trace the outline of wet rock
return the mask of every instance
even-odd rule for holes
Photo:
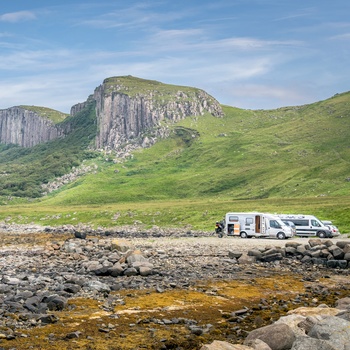
[[[50,324],[57,323],[59,319],[57,316],[50,314],[43,314],[45,315],[40,315],[37,320],[43,324]]]
[[[86,232],[75,231],[74,234],[75,238],[82,239],[86,239],[87,235]]]
[[[43,300],[46,302],[47,306],[50,311],[60,311],[64,310],[67,305],[67,299],[62,296],[56,295],[51,295]]]

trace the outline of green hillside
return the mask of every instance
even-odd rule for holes
[[[88,175],[77,184],[72,185],[52,196],[50,203],[76,205],[84,203],[94,204],[209,197],[231,199],[253,199],[279,197],[305,197],[344,196],[349,195],[350,159],[350,112],[346,110],[344,101],[350,100],[350,92],[323,102],[301,107],[293,107],[267,111],[248,111],[224,106],[225,117],[217,118],[210,115],[199,117],[191,117],[173,126],[174,132],[170,138],[159,142],[151,148],[136,152],[132,160],[125,161],[122,165],[96,160],[100,170],[99,175]]]
[[[4,180],[0,186],[1,202],[8,205],[0,207],[0,220],[5,219],[21,222],[35,221],[45,224],[82,223],[106,226],[141,223],[149,227],[153,225],[207,229],[228,210],[309,213],[317,215],[322,219],[332,219],[343,231],[350,232],[349,195],[350,191],[350,113],[349,109],[350,93],[343,93],[321,102],[303,106],[282,108],[274,110],[244,110],[223,105],[225,116],[219,119],[208,114],[200,117],[191,117],[171,126],[173,132],[169,138],[160,141],[150,148],[134,152],[133,157],[120,163],[113,163],[109,157],[86,150],[95,132],[93,110],[86,111],[76,119],[77,131],[65,139],[23,150],[18,147],[0,146],[0,175]],[[8,195],[29,196],[31,189],[36,197],[40,196],[36,187],[41,181],[46,182],[69,171],[70,167],[79,165],[84,158],[84,164],[97,166],[97,172],[85,175],[29,205],[20,204],[17,200],[9,201]],[[30,178],[32,186],[25,193]],[[23,192],[19,191],[20,183],[24,188]],[[13,178],[19,182],[14,185]],[[17,185],[17,191],[11,191]]]
[[[0,144],[0,204],[7,203],[9,197],[26,197],[33,198],[40,197],[42,193],[40,185],[71,171],[72,167],[80,165],[83,160],[89,157],[88,147],[95,136],[96,132],[94,105],[92,103],[87,109],[74,118],[70,117],[62,119],[61,123],[70,123],[75,130],[65,138],[52,141],[29,148],[24,148],[14,145],[8,145]],[[50,117],[57,121],[59,112],[55,113],[50,109]],[[38,114],[38,108],[43,111],[42,107],[32,107]],[[48,116],[47,108],[44,115]]]

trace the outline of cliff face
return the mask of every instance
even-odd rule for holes
[[[141,79],[129,76],[108,78],[89,96],[88,101],[74,105],[70,110],[73,117],[86,108],[92,100],[96,102],[97,133],[95,144],[97,149],[116,150],[123,144],[133,142],[145,147],[155,142],[156,138],[167,136],[167,129],[164,121],[174,123],[188,116],[200,116],[207,112],[219,118],[223,113],[220,104],[211,96],[202,90],[194,88],[169,85],[154,81]],[[42,116],[31,110],[20,107],[14,107],[0,111],[0,143],[8,144],[13,143],[26,148],[64,136],[70,132],[73,127],[69,122],[60,125],[53,123],[51,119]]]
[[[93,97],[96,102],[96,110],[98,130],[96,141],[96,145],[97,149],[117,149],[120,145],[133,139],[138,138],[148,132],[159,128],[155,132],[159,134],[160,127],[160,123],[165,120],[172,122],[176,122],[188,116],[198,116],[208,112],[215,116],[219,117],[223,115],[220,104],[212,97],[202,90],[185,87],[178,87],[140,79],[131,77],[117,77],[106,79],[103,84],[96,88]],[[79,110],[79,106],[75,109]]]
[[[64,132],[50,120],[42,117],[32,111],[27,110],[20,107],[14,107],[3,110],[0,110],[0,143],[9,144],[16,144],[25,147],[31,147],[41,143],[45,142],[64,136]]]

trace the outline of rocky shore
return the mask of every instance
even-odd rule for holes
[[[102,310],[112,317],[115,313],[116,306],[123,304],[123,299],[118,292],[125,290],[152,290],[159,295],[168,291],[198,289],[198,283],[229,281],[252,281],[257,278],[266,278],[292,274],[308,283],[308,293],[297,294],[293,300],[282,302],[289,314],[248,332],[241,331],[239,324],[255,312],[249,307],[231,313],[228,318],[238,321],[235,333],[241,332],[240,343],[235,344],[227,340],[216,340],[203,346],[202,349],[259,349],[263,350],[304,349],[347,350],[350,337],[350,310],[347,297],[350,281],[348,283],[350,242],[346,240],[294,239],[289,241],[230,238],[221,239],[204,233],[154,231],[135,232],[131,230],[109,231],[84,231],[76,229],[59,229],[31,227],[14,230],[3,224],[0,235],[13,237],[11,243],[0,249],[0,341],[0,349],[14,348],[12,344],[5,343],[26,336],[26,330],[59,323],[59,312],[70,310],[70,299],[83,298],[100,302]],[[168,326],[182,321],[192,335],[199,337],[211,331],[211,324],[200,326],[195,319],[168,319]],[[322,277],[339,285],[334,287],[333,295],[340,297],[329,305],[318,300],[326,300],[329,290],[318,283]],[[41,232],[49,237],[45,244],[35,244],[35,239]],[[262,298],[259,309],[273,308],[267,298]],[[164,340],[158,349],[172,348]],[[68,332],[65,336],[80,337]],[[26,244],[21,244],[24,237]]]

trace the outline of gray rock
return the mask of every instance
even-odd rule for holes
[[[87,235],[87,233],[85,232],[75,231],[74,234],[75,238],[82,239],[86,239]]]
[[[142,266],[139,268],[139,272],[141,276],[148,276],[153,274],[153,272],[152,268],[146,266]]]
[[[259,339],[253,339],[255,340],[248,341],[248,343],[246,345],[255,350],[271,350],[270,346],[263,341]]]
[[[305,335],[305,330],[303,329],[299,326],[301,322],[305,321],[305,317],[301,315],[295,314],[290,314],[292,315],[283,316],[279,318],[280,319],[276,321],[275,324],[279,324],[282,323],[287,325],[292,329],[293,333],[297,336],[301,336]]]
[[[249,346],[241,345],[237,344],[233,344],[223,341],[214,340],[211,344],[207,344],[202,346],[200,349],[201,350],[250,350],[253,349]]]
[[[80,285],[69,283],[68,283],[63,286],[63,290],[69,293],[74,294],[78,293],[80,291],[81,287]]]
[[[335,316],[326,317],[312,327],[312,328],[308,334],[308,336],[317,339],[327,340],[333,346],[338,350],[345,350],[345,346],[350,343],[350,322]]]
[[[343,250],[336,245],[331,245],[333,246],[328,247],[329,252],[331,253],[335,260],[339,260],[343,259],[344,255],[344,254]]]
[[[282,323],[278,324],[274,324],[259,328],[250,332],[244,342],[245,345],[251,341],[255,339],[259,339],[263,341],[270,346],[271,350],[289,350],[292,346],[296,338],[291,328],[287,325]]]
[[[138,272],[134,267],[129,267],[131,268],[127,268],[124,272],[124,275],[127,276],[135,276],[139,273]]]
[[[118,262],[113,265],[113,266],[108,268],[108,274],[114,277],[121,276],[123,274],[124,270],[124,269],[120,263]]]
[[[83,287],[86,287],[91,290],[94,290],[100,292],[110,292],[111,290],[109,286],[109,285],[106,284],[96,280],[94,281],[90,281]]]
[[[313,239],[309,239],[308,244],[311,246],[309,247],[314,247],[318,245],[321,245],[322,244],[322,240],[317,238],[311,238]]]
[[[228,253],[229,258],[234,259],[239,259],[241,257],[243,253],[239,251],[234,250],[230,250]]]
[[[346,297],[344,298],[338,299],[335,304],[336,308],[341,309],[350,309],[350,297]]]
[[[48,297],[44,299],[44,300],[47,305],[49,310],[52,311],[62,311],[67,305],[67,299],[62,296],[56,295],[52,295]]]
[[[327,341],[324,340],[311,338],[307,336],[299,336],[301,337],[297,337],[297,338],[293,344],[291,350],[339,350],[339,349],[333,346]]]

